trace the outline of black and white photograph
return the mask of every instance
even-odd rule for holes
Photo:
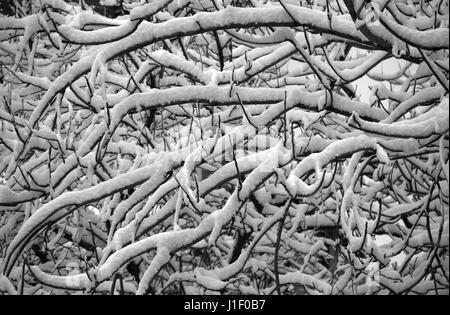
[[[12,295],[25,296],[109,295],[122,296],[172,296],[164,304],[178,312],[215,312],[279,310],[278,296],[297,296],[426,295],[449,296],[449,0],[0,0],[0,300]]]

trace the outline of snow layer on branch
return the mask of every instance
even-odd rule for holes
[[[9,294],[10,295],[18,295],[18,293],[15,289],[13,285],[6,276],[2,275],[0,275],[0,292]]]
[[[90,188],[80,191],[68,192],[62,195],[38,209],[22,226],[14,239],[9,246],[7,251],[5,267],[5,271],[8,273],[21,251],[25,244],[30,238],[47,224],[56,218],[60,218],[70,213],[80,206],[105,197],[126,189],[133,187],[142,183],[152,176],[155,171],[155,166],[149,166],[119,176]]]
[[[411,29],[405,26],[398,24],[394,21],[382,14],[381,13],[380,19],[384,26],[393,34],[402,40],[413,46],[425,49],[449,49],[449,28],[441,28],[430,30],[420,31]]]
[[[12,206],[20,204],[25,203],[30,200],[32,200],[36,198],[36,194],[35,192],[27,191],[16,192],[7,187],[3,185],[0,185],[0,206]]]
[[[331,294],[332,290],[331,285],[315,276],[303,273],[298,271],[296,272],[292,272],[280,275],[280,284],[289,284],[296,283],[308,286],[316,289],[322,294],[327,295]]]
[[[177,291],[174,281],[190,282],[185,292],[194,292],[191,285],[202,287],[197,292],[253,293],[294,292],[301,287],[311,294],[414,292],[442,291],[448,277],[448,257],[441,255],[448,247],[448,79],[448,44],[443,42],[448,36],[448,15],[428,4],[390,2],[381,4],[381,24],[368,19],[378,17],[361,1],[345,1],[349,12],[340,14],[336,2],[318,1],[308,8],[294,1],[278,2],[251,1],[252,7],[236,7],[229,1],[165,0],[124,2],[108,1],[124,14],[114,20],[59,0],[45,0],[46,7],[31,6],[34,15],[24,18],[0,18],[0,95],[0,172],[0,241],[8,244],[2,271],[10,279],[0,278],[0,291],[16,294],[15,286],[31,293],[34,278],[54,292],[72,291],[106,293],[121,275],[125,293],[147,294],[151,285],[161,293]],[[56,258],[32,267],[21,287],[21,253],[33,244],[29,252],[39,257],[42,231],[48,239],[46,249]],[[87,256],[86,274],[55,275],[56,267]],[[373,261],[378,261],[383,288],[374,289],[364,284]],[[280,289],[274,283],[253,285],[251,279],[265,274],[279,281]],[[366,100],[371,79],[383,83],[372,88],[369,104]],[[390,235],[388,244],[380,244],[373,236]],[[396,60],[401,60],[396,71],[383,71]],[[391,261],[406,254],[400,267]],[[278,265],[273,263],[277,241]],[[338,248],[349,261],[340,259]],[[117,284],[114,294],[122,292]],[[180,266],[172,258],[181,258]]]
[[[155,0],[150,3],[145,4],[134,8],[131,12],[130,17],[131,21],[150,17],[161,10],[173,1],[174,0]]]
[[[98,45],[113,42],[120,39],[125,37],[135,31],[139,24],[135,22],[128,22],[117,27],[110,27],[98,30],[88,32],[79,30],[67,25],[63,25],[58,27],[58,32],[67,42],[83,45]]]

